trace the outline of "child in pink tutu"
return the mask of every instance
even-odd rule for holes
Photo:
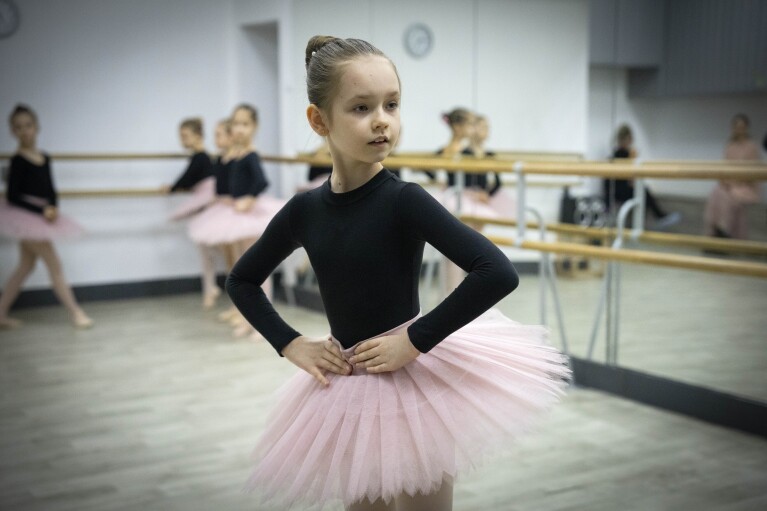
[[[253,140],[258,127],[258,117],[256,109],[252,105],[240,104],[234,111],[231,118],[231,139],[232,147],[229,155],[232,160],[232,166],[229,172],[228,199],[220,201],[193,219],[189,227],[190,237],[196,242],[209,246],[227,244],[232,246],[237,258],[262,235],[269,222],[286,202],[263,193],[269,185],[262,167],[260,158],[254,147]],[[255,339],[260,337],[238,312],[234,311],[227,318],[235,328],[233,333],[237,338],[250,334]],[[271,280],[264,283],[267,295],[271,295]]]
[[[491,307],[519,284],[516,271],[501,251],[476,231],[464,225],[417,184],[403,182],[379,163],[391,152],[400,132],[400,81],[394,64],[379,50],[363,40],[315,36],[308,42],[305,59],[309,102],[306,115],[313,130],[328,140],[334,165],[330,179],[319,188],[295,195],[271,222],[263,236],[238,260],[227,281],[227,290],[236,305],[278,353],[302,369],[281,389],[281,398],[255,450],[256,466],[248,485],[264,499],[275,499],[284,507],[341,501],[350,510],[451,510],[453,478],[498,450],[562,395],[569,374],[565,357],[547,343],[543,327],[519,325]],[[308,338],[283,322],[260,287],[283,258],[303,245],[315,270],[332,334],[324,338]],[[421,316],[417,294],[424,242],[432,244],[468,273],[461,285],[430,313]]]
[[[215,199],[215,180],[212,174],[212,163],[210,157],[205,150],[203,124],[201,118],[190,118],[182,121],[179,128],[179,136],[182,146],[192,154],[186,169],[173,185],[165,187],[165,193],[187,192],[191,191],[192,195],[173,212],[171,216],[172,220],[180,220],[188,217],[200,211]]]
[[[170,190],[177,189],[192,185],[195,190],[192,197],[177,209],[172,218],[179,219],[199,216],[207,208],[218,202],[230,202],[229,189],[229,175],[233,163],[229,154],[231,147],[231,123],[229,119],[223,120],[218,123],[215,130],[215,143],[219,153],[214,162],[210,164],[210,159],[204,151],[202,125],[196,118],[182,122],[180,133],[183,146],[195,152],[187,170]],[[215,252],[222,251],[229,271],[234,264],[234,252],[231,246],[227,244],[211,246],[201,243],[196,243],[201,259],[201,284],[204,310],[211,310],[222,293],[216,282],[215,265]],[[206,170],[205,163],[206,158],[210,166]],[[203,180],[193,184],[201,176]]]
[[[9,122],[13,135],[18,141],[18,148],[11,160],[6,191],[7,202],[0,202],[0,235],[19,241],[20,262],[4,286],[0,301],[0,327],[15,327],[20,325],[20,321],[8,316],[9,310],[19,294],[22,284],[34,269],[37,259],[42,259],[48,269],[54,292],[69,312],[73,325],[78,328],[89,328],[94,322],[81,308],[64,276],[60,261],[51,240],[77,236],[82,234],[82,228],[72,220],[58,213],[57,196],[51,173],[50,157],[36,148],[36,141],[39,128],[37,117],[32,109],[24,105],[18,105],[10,115]]]

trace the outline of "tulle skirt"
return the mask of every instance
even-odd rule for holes
[[[257,197],[251,209],[244,212],[237,212],[232,205],[218,202],[208,207],[201,213],[192,218],[188,226],[188,235],[196,243],[210,246],[260,238],[270,221],[287,202],[264,194]]]
[[[77,237],[84,233],[83,228],[69,217],[59,214],[58,218],[52,222],[47,221],[41,214],[34,213],[8,203],[4,200],[0,200],[0,236],[16,240],[47,241]]]
[[[464,190],[461,196],[461,214],[475,216],[497,219],[498,218],[504,218],[511,219],[516,217],[516,203],[512,195],[503,189],[499,189],[496,193],[489,197],[489,201],[485,202],[480,200],[469,190]],[[457,211],[457,195],[454,189],[449,189],[434,193],[435,198],[447,209],[454,212]]]
[[[444,481],[452,481],[457,475],[478,465],[487,455],[502,452],[504,445],[530,427],[539,414],[561,399],[570,376],[566,357],[548,344],[545,328],[518,324],[494,309],[449,336],[427,353],[393,373],[370,374],[361,369],[348,376],[326,373],[331,385],[324,387],[303,371],[296,374],[278,392],[279,401],[254,452],[256,467],[246,486],[264,501],[271,501],[284,508],[299,504],[320,506],[341,500],[347,506],[364,498],[389,500],[400,494],[434,493]],[[383,335],[405,329],[413,320]],[[351,358],[354,348],[344,350],[344,357]]]
[[[175,209],[170,215],[170,219],[176,221],[181,220],[200,212],[207,206],[211,204],[215,201],[215,187],[216,185],[215,178],[209,177],[199,182],[193,187],[191,195]]]

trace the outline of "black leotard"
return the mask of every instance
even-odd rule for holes
[[[235,304],[249,321],[279,352],[300,334],[283,321],[265,295],[260,286],[281,261],[299,246],[305,247],[317,277],[331,332],[346,347],[395,327],[415,317],[420,310],[418,288],[424,242],[428,242],[467,272],[468,276],[441,304],[408,327],[409,339],[418,350],[427,352],[447,336],[477,317],[518,286],[518,276],[513,266],[501,251],[482,235],[459,221],[417,184],[403,182],[384,168],[360,188],[344,193],[333,193],[328,182],[315,189],[295,195],[274,218],[263,235],[238,261],[227,280],[227,290]]]
[[[44,163],[40,166],[17,154],[12,157],[9,170],[6,192],[6,198],[9,203],[35,213],[42,214],[45,205],[57,206],[57,195],[52,177],[50,165],[50,157],[44,153]]]

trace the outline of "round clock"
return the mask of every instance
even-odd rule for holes
[[[418,59],[423,58],[429,54],[432,49],[434,37],[430,28],[426,25],[422,23],[414,23],[405,30],[404,37],[404,45],[407,52],[413,57]]]
[[[18,9],[15,3],[11,0],[0,0],[0,39],[10,37],[18,28],[20,22]]]

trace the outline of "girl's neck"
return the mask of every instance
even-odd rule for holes
[[[23,144],[21,143],[18,145],[17,152],[21,153],[32,154],[39,154],[39,152],[36,146],[36,142],[33,141],[31,144]]]
[[[205,147],[203,142],[199,142],[199,143],[193,144],[188,148],[193,152],[191,153],[196,153],[205,152]]]
[[[330,182],[331,190],[335,193],[342,193],[351,191],[363,185],[375,176],[378,172],[382,170],[383,165],[379,162],[373,164],[361,162],[354,163],[343,161],[343,158],[339,158],[333,157],[333,164]]]

